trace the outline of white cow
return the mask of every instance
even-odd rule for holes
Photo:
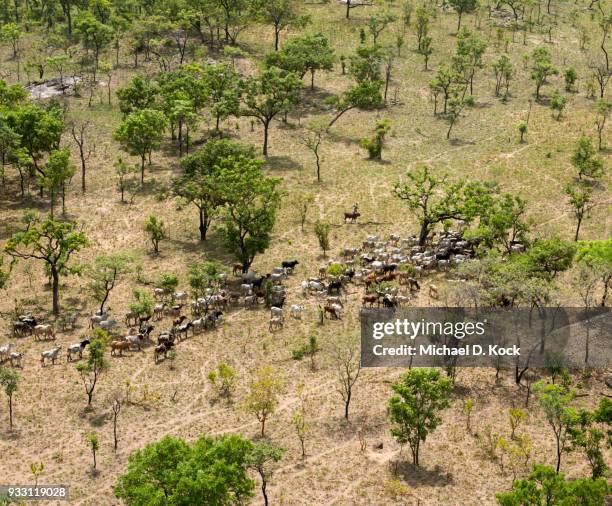
[[[304,310],[305,309],[303,305],[295,305],[295,304],[290,306],[290,314],[293,318],[300,319]]]
[[[271,318],[279,317],[281,320],[284,320],[283,309],[279,307],[272,306],[271,309]]]
[[[45,359],[50,359],[53,365],[54,363],[55,365],[55,361],[59,355],[59,353],[61,349],[61,347],[57,346],[49,350],[43,351],[41,354],[41,365],[44,366],[45,364]]]
[[[9,357],[10,351],[12,347],[12,343],[8,343],[8,344],[1,346],[0,347],[0,363],[8,359],[9,359]]]

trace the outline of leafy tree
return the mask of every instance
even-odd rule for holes
[[[151,152],[159,147],[168,121],[162,112],[151,109],[144,109],[130,113],[121,123],[113,136],[129,154],[141,156],[141,183],[144,183],[144,170],[146,157],[149,156],[149,164],[151,157]]]
[[[121,203],[125,203],[125,193],[126,191],[131,193],[131,202],[138,187],[138,183],[131,175],[139,171],[138,165],[130,165],[126,163],[120,157],[115,164],[115,168],[118,179],[117,184],[117,189],[121,196]]]
[[[301,80],[310,71],[311,90],[314,90],[314,80],[316,71],[329,71],[333,69],[333,65],[335,58],[334,51],[326,37],[320,33],[296,37],[286,42],[280,51],[267,54],[264,61],[267,66],[272,67],[277,67],[288,72],[292,72],[300,76]]]
[[[416,51],[424,57],[424,70],[427,71],[428,67],[429,58],[433,52],[432,44],[433,40],[431,36],[424,36],[421,42],[420,48]]]
[[[87,240],[84,234],[76,228],[76,223],[65,222],[61,223],[48,219],[38,226],[31,226],[28,230],[15,233],[6,243],[4,247],[5,252],[15,258],[41,260],[49,270],[52,281],[53,305],[53,312],[56,316],[60,311],[59,294],[60,276],[76,271],[74,267],[69,267],[71,256],[87,245]]]
[[[330,249],[330,239],[329,241],[330,223],[317,220],[314,226],[314,233],[317,238],[319,245],[323,252],[323,255],[326,256],[326,252]]]
[[[551,57],[547,48],[541,46],[536,48],[535,48],[532,54],[532,58],[533,64],[531,76],[532,80],[534,80],[536,88],[536,100],[540,101],[540,89],[546,83],[549,76],[558,74],[558,69],[552,65]]]
[[[423,5],[416,8],[416,14],[415,27],[417,39],[417,51],[421,51],[422,49],[423,40],[428,36],[429,30],[429,26],[431,14],[427,7]]]
[[[448,101],[456,90],[456,86],[457,76],[455,71],[447,65],[441,65],[436,73],[436,75],[430,83],[430,88],[434,91],[435,95],[442,93],[444,102],[443,103],[443,114],[447,114],[447,109]],[[437,100],[434,104],[434,114],[437,114]]]
[[[13,370],[0,366],[0,385],[4,388],[8,403],[9,425],[9,429],[13,430],[13,396],[18,388],[19,375]]]
[[[102,254],[97,256],[85,272],[90,281],[89,288],[94,298],[100,305],[100,313],[104,313],[104,307],[111,292],[115,287],[120,278],[131,271],[133,261],[133,257],[123,252],[118,254]]]
[[[162,240],[166,238],[166,230],[164,221],[160,218],[150,214],[144,225],[144,230],[148,235],[151,242],[153,246],[154,253],[157,254],[159,253],[159,244]]]
[[[473,84],[476,71],[484,66],[483,61],[483,57],[488,46],[488,41],[465,27],[459,30],[457,38],[457,53],[454,59],[454,66],[461,69],[464,77],[463,81],[468,81],[470,85],[470,94],[473,94]]]
[[[226,205],[224,218],[223,239],[226,249],[231,253],[242,263],[243,272],[247,272],[257,254],[262,253],[268,248],[271,239],[270,235],[276,219],[276,213],[280,204],[280,193],[277,187],[279,183],[278,179],[265,177],[261,171],[261,160],[242,158],[234,161],[234,168],[224,174],[225,185]]]
[[[194,204],[199,212],[199,224],[200,240],[206,240],[206,234],[212,222],[218,211],[226,202],[225,180],[228,173],[233,171],[237,160],[244,159],[254,160],[254,151],[251,146],[225,139],[220,140],[209,140],[197,151],[181,159],[181,168],[183,173],[174,183],[175,192],[188,202]]]
[[[152,296],[149,292],[137,289],[134,289],[133,292],[134,302],[129,305],[129,309],[133,314],[140,315],[151,315],[153,311],[154,304],[155,302]]]
[[[303,28],[310,20],[309,16],[299,15],[300,3],[295,0],[263,0],[258,3],[257,8],[263,20],[267,23],[272,25],[274,29],[274,50],[278,52],[279,46],[280,33],[289,28]]]
[[[557,456],[556,472],[558,473],[560,469],[562,452],[568,447],[569,430],[572,426],[572,422],[573,412],[569,409],[569,405],[575,397],[575,391],[569,389],[561,385],[547,384],[541,381],[534,385],[533,389],[539,396],[539,403],[545,414],[546,418],[554,433],[556,442]]]
[[[480,203],[484,197],[490,195],[492,189],[477,183],[467,184],[463,181],[449,184],[447,174],[440,177],[431,174],[428,167],[423,167],[407,174],[409,181],[408,185],[398,181],[394,188],[394,194],[399,198],[406,201],[409,209],[417,215],[420,226],[419,239],[419,244],[424,245],[430,233],[436,224],[455,219],[460,220],[471,221],[477,214],[482,212]]]
[[[148,77],[140,75],[135,75],[129,84],[119,89],[116,93],[119,100],[119,108],[124,115],[144,109],[155,109],[155,105],[159,94],[159,85]]]
[[[384,102],[381,90],[384,83],[381,70],[381,65],[384,60],[385,52],[378,44],[370,47],[363,46],[358,49],[355,55],[350,58],[349,72],[357,83],[351,87],[340,97],[332,97],[329,101],[339,111],[330,122],[329,126],[333,125],[342,115],[352,109],[369,110],[377,109],[383,106]]]
[[[509,85],[514,73],[511,61],[507,55],[501,55],[499,59],[492,65],[494,72],[496,81],[495,92],[495,97],[499,96],[502,88],[505,88],[505,94],[508,95]]]
[[[60,140],[65,127],[61,111],[57,108],[44,109],[35,104],[27,103],[6,112],[6,123],[19,137],[19,145],[27,155],[28,161],[39,175],[44,177],[44,168],[40,166],[40,161],[44,156],[52,151],[59,149]]]
[[[582,136],[578,141],[575,152],[573,154],[570,160],[572,165],[578,170],[578,178],[581,179],[584,177],[593,179],[597,179],[601,178],[604,172],[604,165],[602,160],[596,156],[596,151],[590,138],[586,136]]]
[[[591,476],[593,480],[605,477],[608,467],[605,461],[602,447],[606,438],[604,431],[599,428],[597,424],[609,427],[612,421],[611,401],[605,397],[600,400],[599,408],[591,412],[585,409],[578,410],[575,414],[571,426],[568,431],[573,450],[579,449],[584,451],[591,468]],[[608,435],[608,447],[611,439]]]
[[[51,202],[50,219],[54,220],[54,210],[57,192],[61,192],[62,200],[62,213],[64,216],[66,212],[65,205],[65,188],[66,182],[72,178],[76,171],[75,167],[70,160],[70,151],[66,149],[52,151],[45,166],[44,175],[39,178],[41,186],[49,191]]]
[[[256,372],[255,378],[249,385],[249,391],[246,398],[246,410],[251,413],[255,414],[261,425],[261,437],[265,437],[265,425],[270,415],[274,413],[278,404],[278,396],[282,391],[282,383],[276,371],[272,366],[268,365],[263,367]]]
[[[556,276],[559,272],[563,272],[570,268],[576,252],[576,247],[574,244],[564,241],[557,236],[554,236],[549,239],[539,239],[535,241],[531,247],[522,258],[524,265],[530,275],[550,280]]]
[[[574,240],[578,241],[580,229],[584,218],[588,216],[589,211],[593,208],[593,204],[592,199],[593,191],[591,187],[584,184],[584,182],[579,181],[575,183],[567,185],[565,191],[568,197],[574,215],[576,219],[576,230]]]
[[[94,433],[89,433],[91,434],[87,434],[86,438],[90,446],[92,451],[93,461],[93,472],[95,473],[97,469],[96,452],[100,449],[100,445],[98,436]]]
[[[19,43],[23,35],[23,33],[20,27],[17,23],[8,23],[3,25],[0,29],[0,41],[7,43],[12,47],[13,55],[13,59],[17,60],[19,51]]]
[[[253,443],[236,435],[216,437],[202,436],[191,445],[179,438],[167,436],[157,442],[148,444],[144,449],[133,451],[128,460],[127,472],[119,476],[114,491],[116,496],[130,506],[146,504],[203,504],[218,506],[246,502],[253,494],[254,482],[248,477],[247,460],[253,448]]]
[[[551,96],[550,102],[550,106],[552,110],[557,112],[556,120],[559,121],[566,106],[567,102],[567,98],[561,94],[557,89]]]
[[[255,470],[259,475],[261,480],[261,488],[265,506],[269,506],[269,501],[267,493],[267,485],[271,480],[273,472],[273,465],[282,459],[284,450],[274,444],[264,440],[255,443],[248,457],[247,461],[250,468]]]
[[[385,138],[391,129],[390,120],[385,119],[377,121],[373,139],[362,139],[361,143],[362,147],[368,151],[370,159],[378,160],[382,160],[382,150]]]
[[[608,485],[604,479],[593,480],[589,479],[578,479],[566,482],[564,475],[556,472],[550,467],[536,464],[528,478],[515,481],[512,486],[512,491],[495,495],[500,506],[510,506],[527,505],[540,506],[568,504],[579,504],[593,506],[604,506],[606,494],[608,493]]]
[[[299,77],[293,73],[287,73],[275,68],[269,68],[262,71],[258,76],[249,78],[244,83],[244,100],[245,106],[241,111],[242,116],[253,117],[260,121],[264,129],[263,155],[268,156],[268,133],[271,122],[278,114],[288,112],[298,103],[301,84]]]
[[[525,219],[526,207],[526,201],[520,197],[506,193],[494,199],[489,203],[481,214],[478,225],[475,229],[466,232],[465,237],[473,236],[478,237],[482,244],[489,248],[499,247],[504,253],[509,255],[512,251],[512,245],[516,243],[526,244],[530,223]]]
[[[207,288],[215,286],[219,281],[224,271],[224,267],[219,262],[213,261],[198,261],[188,266],[188,281],[190,286],[194,292],[194,296],[196,299],[203,295]]]
[[[602,136],[603,132],[609,112],[612,108],[612,101],[608,101],[601,98],[597,103],[597,115],[595,123],[597,128],[598,136],[598,149],[600,150],[604,149],[603,141]]]
[[[105,24],[94,17],[92,13],[86,11],[81,13],[79,17],[75,22],[74,28],[86,49],[93,51],[94,65],[94,83],[99,65],[100,53],[109,45],[113,38],[113,28]]]
[[[210,107],[210,111],[215,120],[215,129],[219,130],[221,122],[233,115],[238,115],[239,111],[240,97],[242,92],[241,85],[239,78],[233,67],[223,63],[218,63],[217,65],[205,65],[202,78],[207,92],[207,99]]]
[[[460,118],[463,111],[467,105],[473,105],[473,98],[471,97],[463,98],[463,94],[460,95],[456,90],[452,95],[448,102],[448,109],[445,118],[449,125],[446,135],[446,139],[450,139],[452,129]]]
[[[412,369],[402,376],[400,380],[392,385],[392,389],[396,394],[389,399],[388,407],[391,420],[396,426],[390,430],[401,446],[408,443],[412,452],[413,464],[419,466],[419,454],[421,443],[425,441],[428,435],[436,429],[440,421],[439,412],[450,405],[448,397],[452,389],[452,384],[450,378],[442,377],[440,371],[432,369]]]
[[[103,339],[93,339],[89,345],[89,354],[86,362],[77,364],[76,368],[79,373],[84,386],[88,398],[87,406],[91,405],[95,388],[100,377],[108,368],[108,363],[104,355],[105,345]]]
[[[455,10],[458,16],[458,22],[457,31],[461,30],[461,24],[463,15],[473,13],[476,9],[478,5],[478,0],[450,0],[449,3]]]
[[[210,371],[207,377],[217,392],[218,396],[229,400],[234,392],[236,384],[236,372],[231,366],[223,362],[218,365],[216,370]]]
[[[378,38],[383,31],[390,25],[397,20],[397,17],[392,13],[388,11],[382,11],[369,18],[368,23],[368,28],[372,37],[374,44],[377,44]]]
[[[601,304],[602,308],[605,306],[609,288],[612,287],[612,239],[607,240],[579,241],[576,256],[576,262],[588,268],[597,274],[603,286]]]
[[[158,280],[155,284],[155,287],[163,289],[165,293],[173,294],[176,290],[179,284],[179,280],[177,276],[172,274],[162,274]]]
[[[574,86],[578,78],[577,71],[572,67],[570,67],[565,70],[564,74],[565,86],[565,91],[570,92],[574,90]]]

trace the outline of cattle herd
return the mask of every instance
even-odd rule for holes
[[[156,302],[150,313],[140,314],[129,312],[122,319],[127,331],[122,332],[120,322],[111,316],[110,308],[105,308],[88,317],[89,330],[100,328],[111,336],[108,346],[111,356],[121,356],[126,352],[152,347],[155,364],[167,358],[168,353],[182,341],[192,336],[217,328],[224,316],[234,310],[253,310],[264,307],[270,310],[269,332],[281,330],[285,324],[285,304],[288,294],[286,282],[300,263],[291,259],[263,276],[254,271],[243,273],[239,264],[233,267],[233,277],[221,273],[214,286],[208,288],[202,295],[190,301],[187,293],[155,288],[153,294]],[[473,257],[475,244],[463,238],[461,231],[445,231],[429,236],[424,246],[415,235],[404,239],[392,233],[385,241],[378,236],[367,236],[360,246],[342,249],[337,259],[330,259],[319,268],[318,277],[303,280],[300,285],[303,301],[314,296],[320,321],[342,319],[349,285],[363,286],[362,307],[398,308],[409,304],[426,276],[434,272],[446,270]],[[31,314],[18,316],[12,327],[13,337],[32,336],[35,341],[56,340],[56,330],[54,324],[41,322]],[[7,362],[20,368],[24,352],[13,350],[13,342],[0,346],[0,363]],[[87,337],[66,347],[66,362],[81,359],[90,341]],[[62,349],[59,345],[40,353],[40,364],[56,364]],[[78,313],[64,315],[61,324],[62,330],[74,328],[79,317]],[[307,307],[303,304],[290,304],[288,312],[293,319],[301,319]],[[437,298],[438,290],[434,284],[428,283],[428,297]],[[155,327],[164,325],[164,320],[169,322],[154,336]]]

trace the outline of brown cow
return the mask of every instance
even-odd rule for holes
[[[369,304],[371,308],[378,300],[378,296],[376,295],[365,295],[362,300],[363,304],[363,306],[366,306],[366,304]]]
[[[129,350],[131,345],[131,343],[124,341],[111,341],[110,344],[111,352],[111,356],[115,356],[115,351],[119,350],[119,355],[122,356],[122,352],[125,350]]]

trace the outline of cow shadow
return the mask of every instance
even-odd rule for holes
[[[411,487],[425,486],[446,487],[454,484],[454,478],[452,474],[443,470],[438,464],[430,469],[420,466],[416,466],[405,461],[397,462],[394,463],[397,475]]]

